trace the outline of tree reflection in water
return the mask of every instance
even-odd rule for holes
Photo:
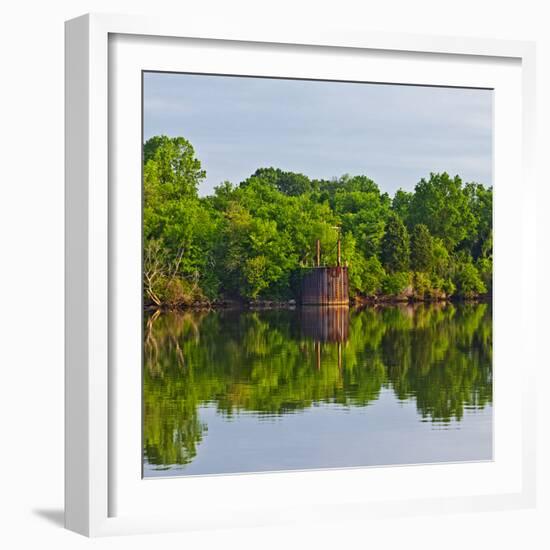
[[[482,408],[492,400],[492,326],[490,304],[419,304],[356,310],[339,307],[311,307],[292,310],[241,311],[231,310],[146,314],[144,336],[144,452],[149,463],[156,465],[186,464],[192,461],[208,428],[199,418],[199,406],[214,405],[219,413],[229,419],[243,411],[265,418],[295,413],[317,404],[334,404],[340,407],[364,407],[376,400],[383,388],[392,390],[399,400],[414,400],[421,419],[441,423],[461,420],[466,408]]]

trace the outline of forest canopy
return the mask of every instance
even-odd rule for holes
[[[160,306],[182,306],[219,300],[296,300],[301,274],[314,263],[316,240],[320,239],[324,265],[336,265],[336,241],[341,237],[343,262],[349,267],[350,295],[356,298],[405,296],[409,299],[472,298],[492,292],[492,188],[443,173],[432,173],[418,182],[412,192],[398,190],[393,197],[383,192],[373,180],[364,175],[345,175],[330,180],[312,179],[305,175],[271,167],[258,169],[240,184],[223,181],[210,196],[200,197],[198,190],[206,175],[191,143],[183,137],[154,136],[145,142],[143,158],[144,204],[143,208],[144,272],[145,303]]]

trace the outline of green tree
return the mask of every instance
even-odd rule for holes
[[[382,288],[382,284],[386,276],[386,273],[378,257],[374,256],[366,259],[360,253],[351,260],[349,271],[350,295],[354,296],[358,294],[373,296],[381,292]]]
[[[390,296],[397,296],[403,293],[410,283],[410,276],[408,272],[395,272],[386,275],[383,279],[381,285],[381,289],[383,294]]]
[[[180,137],[155,136],[144,144],[144,161],[143,182],[144,194],[143,217],[143,228],[144,250],[148,250],[147,243],[156,242],[156,248],[162,248],[155,253],[155,290],[147,282],[147,261],[145,262],[144,291],[146,300],[156,302],[152,294],[162,298],[162,302],[187,303],[201,298],[203,291],[214,298],[220,283],[211,275],[220,217],[207,203],[198,198],[198,186],[206,176],[190,142]],[[158,263],[162,257],[162,266]]]
[[[412,271],[426,272],[430,272],[433,266],[434,255],[433,248],[433,241],[428,228],[424,223],[415,225],[411,234],[410,242],[411,264]]]
[[[381,195],[378,185],[373,180],[366,176],[362,175],[353,176],[345,174],[339,178],[334,178],[330,180],[312,180],[312,189],[318,193],[320,200],[328,200],[332,208],[336,207],[334,200],[337,193],[351,193],[356,192],[360,193]]]
[[[348,191],[340,190],[333,196],[334,212],[341,220],[343,230],[353,234],[357,242],[358,248],[367,258],[379,254],[381,241],[384,234],[384,226],[389,210],[389,204],[378,191]]]
[[[456,291],[459,296],[465,298],[474,298],[479,295],[487,292],[487,288],[483,282],[478,271],[469,258],[468,260],[459,261],[456,267],[453,280],[456,286]]]
[[[410,222],[413,225],[422,223],[426,225],[432,235],[441,238],[450,252],[459,244],[475,235],[476,227],[476,221],[471,209],[471,203],[468,196],[462,185],[462,180],[456,175],[453,179],[446,173],[438,174],[432,173],[428,180],[423,179],[416,185],[409,212]]]
[[[381,245],[382,262],[385,268],[390,272],[405,271],[409,269],[409,257],[410,253],[409,244],[409,237],[407,229],[399,217],[395,213],[391,213],[386,224],[385,231]]]
[[[410,209],[413,196],[413,193],[408,192],[398,188],[392,200],[392,209],[402,220],[406,225],[408,224]]]
[[[465,244],[474,259],[482,257],[488,257],[492,255],[492,225],[493,203],[493,196],[492,187],[486,188],[482,185],[477,183],[467,183],[464,190],[469,202],[469,207],[476,221],[476,230]]]
[[[308,177],[300,173],[288,172],[275,168],[260,168],[248,179],[241,183],[243,187],[248,185],[254,181],[260,181],[269,184],[284,194],[290,196],[297,196],[311,191],[312,187],[311,183]]]
[[[485,257],[480,257],[476,263],[476,267],[485,287],[487,292],[492,292],[492,286],[493,268],[492,259]]]
[[[145,182],[151,183],[149,188],[145,186],[145,192],[156,185],[160,187],[163,200],[189,195],[196,196],[199,184],[207,174],[202,170],[200,161],[196,158],[194,149],[190,142],[182,137],[171,138],[164,135],[153,137],[146,141],[143,149]]]

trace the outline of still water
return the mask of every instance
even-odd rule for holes
[[[482,460],[492,460],[492,325],[490,304],[440,304],[357,309],[316,307],[254,311],[228,310],[146,314],[144,332],[143,415],[144,477],[187,475]]]

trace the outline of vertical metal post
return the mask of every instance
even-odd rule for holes
[[[317,267],[321,266],[320,265],[320,241],[318,238],[316,241],[316,253]]]
[[[316,354],[316,366],[317,370],[320,370],[321,366],[321,346],[320,342],[315,341],[314,346]]]

